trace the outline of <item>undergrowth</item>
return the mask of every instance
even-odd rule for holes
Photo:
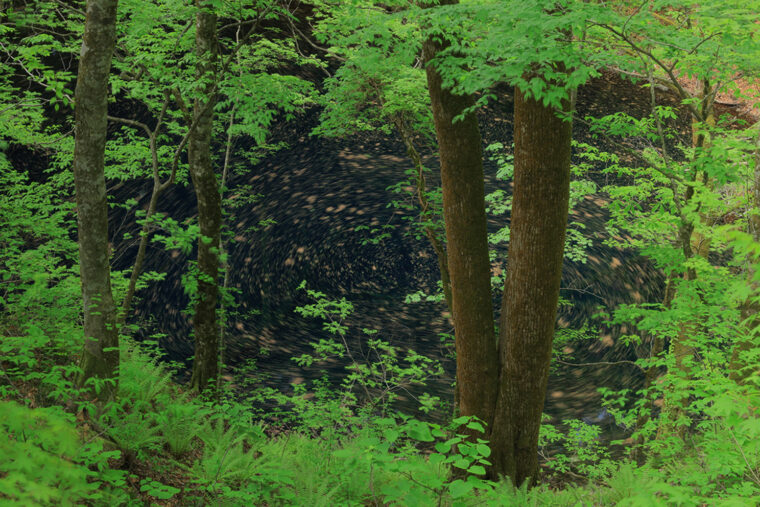
[[[724,391],[728,386],[715,386],[716,398],[705,406],[701,429],[676,453],[659,452],[644,467],[625,460],[613,461],[598,439],[598,428],[573,420],[560,427],[544,426],[541,446],[554,451],[546,454],[543,467],[546,478],[562,478],[532,489],[482,480],[490,451],[484,439],[469,441],[456,429],[466,427],[477,433],[486,429],[475,419],[459,418],[444,426],[391,411],[384,403],[363,404],[352,392],[363,379],[360,368],[349,368],[345,389],[335,389],[317,381],[308,397],[305,389],[278,399],[297,415],[285,427],[256,419],[248,401],[226,389],[212,397],[192,396],[173,381],[173,371],[149,351],[123,338],[118,400],[98,408],[70,383],[75,369],[57,369],[56,360],[76,352],[77,340],[49,355],[24,340],[3,337],[3,399],[0,403],[0,499],[8,505],[478,505],[738,505],[757,494],[758,434],[757,419],[750,416],[760,400]]]
[[[637,430],[630,441],[618,443],[629,450],[633,441],[646,452],[648,459],[640,465],[621,457],[613,459],[596,426],[580,420],[544,425],[541,435],[542,484],[532,489],[484,480],[490,453],[481,421],[457,417],[448,424],[431,423],[396,411],[393,400],[411,388],[420,389],[441,370],[439,364],[415,352],[392,347],[377,330],[364,330],[367,350],[357,355],[343,320],[352,312],[351,304],[302,287],[312,302],[299,310],[304,317],[321,319],[329,336],[313,343],[314,354],[295,358],[301,365],[341,355],[348,367],[340,385],[321,379],[284,393],[245,382],[257,373],[241,369],[232,382],[205,396],[193,395],[175,382],[176,367],[159,361],[156,349],[122,337],[119,388],[116,400],[101,406],[76,387],[76,357],[82,345],[76,245],[69,234],[69,208],[55,203],[54,191],[11,178],[0,199],[0,305],[0,505],[384,505],[748,505],[760,496],[760,401],[756,376],[739,385],[724,374],[725,357],[708,340],[728,340],[735,327],[717,325],[703,329],[701,358],[687,378],[668,377],[641,393],[606,393],[609,413],[615,422]],[[678,430],[669,433],[658,417],[657,402],[666,393],[681,393],[685,406]],[[665,332],[679,320],[668,321],[661,309],[627,309],[641,327],[652,321],[650,333]],[[718,315],[723,301],[698,300],[707,316]],[[421,395],[422,412],[431,410],[439,400]],[[466,440],[461,429],[481,437]],[[125,284],[115,275],[114,286],[117,290]],[[624,402],[632,394],[639,396],[634,404]],[[648,421],[635,424],[648,409]]]

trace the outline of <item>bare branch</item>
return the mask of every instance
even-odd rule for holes
[[[557,359],[554,359],[554,362],[569,366],[580,367],[605,366],[615,366],[623,364],[631,365],[639,369],[644,370],[640,365],[633,361],[625,360],[610,362],[603,361],[601,362],[575,363],[568,362]]]

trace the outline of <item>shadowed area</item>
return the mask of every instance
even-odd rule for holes
[[[377,337],[443,361],[447,375],[428,384],[427,391],[450,401],[455,365],[446,355],[438,333],[452,331],[441,303],[404,303],[405,296],[418,290],[432,291],[439,277],[434,252],[426,241],[410,236],[410,213],[386,206],[395,197],[387,187],[397,183],[411,164],[400,141],[385,136],[369,134],[338,140],[313,137],[308,134],[318,121],[318,111],[310,110],[293,122],[276,126],[272,140],[290,145],[233,177],[227,197],[242,201],[249,193],[262,195],[253,203],[234,208],[227,218],[233,242],[229,244],[230,285],[240,291],[238,315],[230,316],[225,337],[225,360],[231,367],[256,358],[258,372],[268,378],[267,384],[287,390],[289,385],[318,377],[323,369],[339,380],[344,366],[338,360],[306,369],[297,366],[290,357],[312,352],[309,342],[327,336],[320,322],[295,314],[294,307],[311,302],[296,287],[305,279],[308,287],[325,293],[331,300],[344,297],[354,304],[354,312],[347,321],[350,342],[360,358],[365,350],[361,328],[378,329]],[[569,301],[558,313],[558,327],[580,328],[602,306],[611,310],[620,303],[661,301],[663,276],[635,253],[606,246],[604,194],[588,195],[575,207],[570,220],[585,225],[584,234],[592,240],[585,262],[564,262],[561,296]],[[143,324],[143,336],[157,331],[166,335],[160,342],[173,360],[185,360],[192,355],[189,319],[183,312],[188,300],[181,287],[181,275],[186,269],[186,257],[177,251],[164,252],[154,243],[145,269],[168,272],[166,279],[141,292],[135,313],[153,322]],[[547,395],[547,413],[559,418],[595,416],[601,409],[598,386],[638,388],[642,374],[630,364],[584,367],[555,363]],[[578,117],[606,115],[621,109],[637,117],[648,114],[649,92],[609,74],[580,89],[577,102]],[[565,352],[574,352],[572,362],[634,360],[636,352],[615,342],[621,331],[594,321],[601,339],[567,345]],[[512,106],[510,89],[499,90],[498,99],[479,113],[484,146],[496,142],[512,146]],[[180,220],[195,214],[192,189],[176,187],[164,195],[160,209]],[[574,122],[574,139],[610,151],[621,151],[602,139],[593,139],[583,122]],[[368,231],[356,231],[357,226],[379,227],[394,225],[389,237],[378,244],[367,243]],[[496,179],[496,164],[485,160],[486,193],[509,185]],[[428,185],[437,185],[437,163],[431,146],[422,148],[425,164],[431,168]],[[489,228],[493,233],[508,222],[508,215],[489,218]],[[589,177],[601,186],[613,182],[609,176],[594,171]],[[502,245],[493,271],[503,270],[506,245]],[[688,135],[687,117],[681,115],[676,126],[683,135]],[[119,251],[120,263],[133,257],[132,248]],[[131,219],[126,217],[121,230],[127,230]],[[499,308],[500,293],[494,298],[495,310]],[[272,225],[260,226],[261,220],[273,220]],[[403,404],[413,412],[417,404]]]

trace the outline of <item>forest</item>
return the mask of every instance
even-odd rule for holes
[[[268,505],[745,506],[760,500],[760,0],[0,0],[0,505]]]

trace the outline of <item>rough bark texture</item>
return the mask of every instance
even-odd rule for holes
[[[75,93],[75,148],[73,164],[77,206],[78,232],[84,313],[84,327],[85,343],[80,364],[82,369],[79,379],[81,385],[90,378],[113,379],[114,383],[107,383],[98,394],[99,399],[106,400],[114,396],[118,378],[119,356],[115,306],[111,292],[108,246],[108,226],[104,162],[104,154],[106,138],[108,81],[115,38],[117,0],[88,0],[84,35]]]
[[[539,427],[544,404],[557,311],[568,209],[570,170],[571,123],[557,117],[554,109],[526,97],[516,88],[514,102],[515,148],[514,185],[507,276],[501,314],[499,351],[501,368],[499,391],[491,437],[494,476],[502,474],[510,477],[515,484],[536,481],[538,468],[537,444]]]
[[[218,284],[220,260],[219,252],[221,221],[221,197],[211,158],[210,147],[213,123],[213,84],[217,51],[216,28],[216,16],[207,10],[199,10],[196,19],[196,53],[199,60],[197,72],[199,81],[204,83],[205,98],[194,100],[193,118],[196,128],[191,132],[188,143],[189,170],[197,198],[200,235],[198,246],[198,296],[193,323],[195,336],[195,352],[191,384],[195,389],[202,390],[208,385],[209,380],[216,378],[218,374],[219,331],[216,321],[216,311],[218,296]],[[205,7],[206,2],[195,0],[199,8]]]
[[[469,114],[461,121],[454,123],[452,119],[474,103],[472,97],[456,95],[443,88],[440,74],[428,63],[443,46],[429,39],[424,45],[424,56],[427,64],[427,78],[439,148],[448,262],[451,290],[451,302],[456,338],[458,406],[460,415],[475,415],[490,425],[495,404],[498,371],[490,283],[490,264],[488,252],[481,145],[481,138],[475,114]]]

